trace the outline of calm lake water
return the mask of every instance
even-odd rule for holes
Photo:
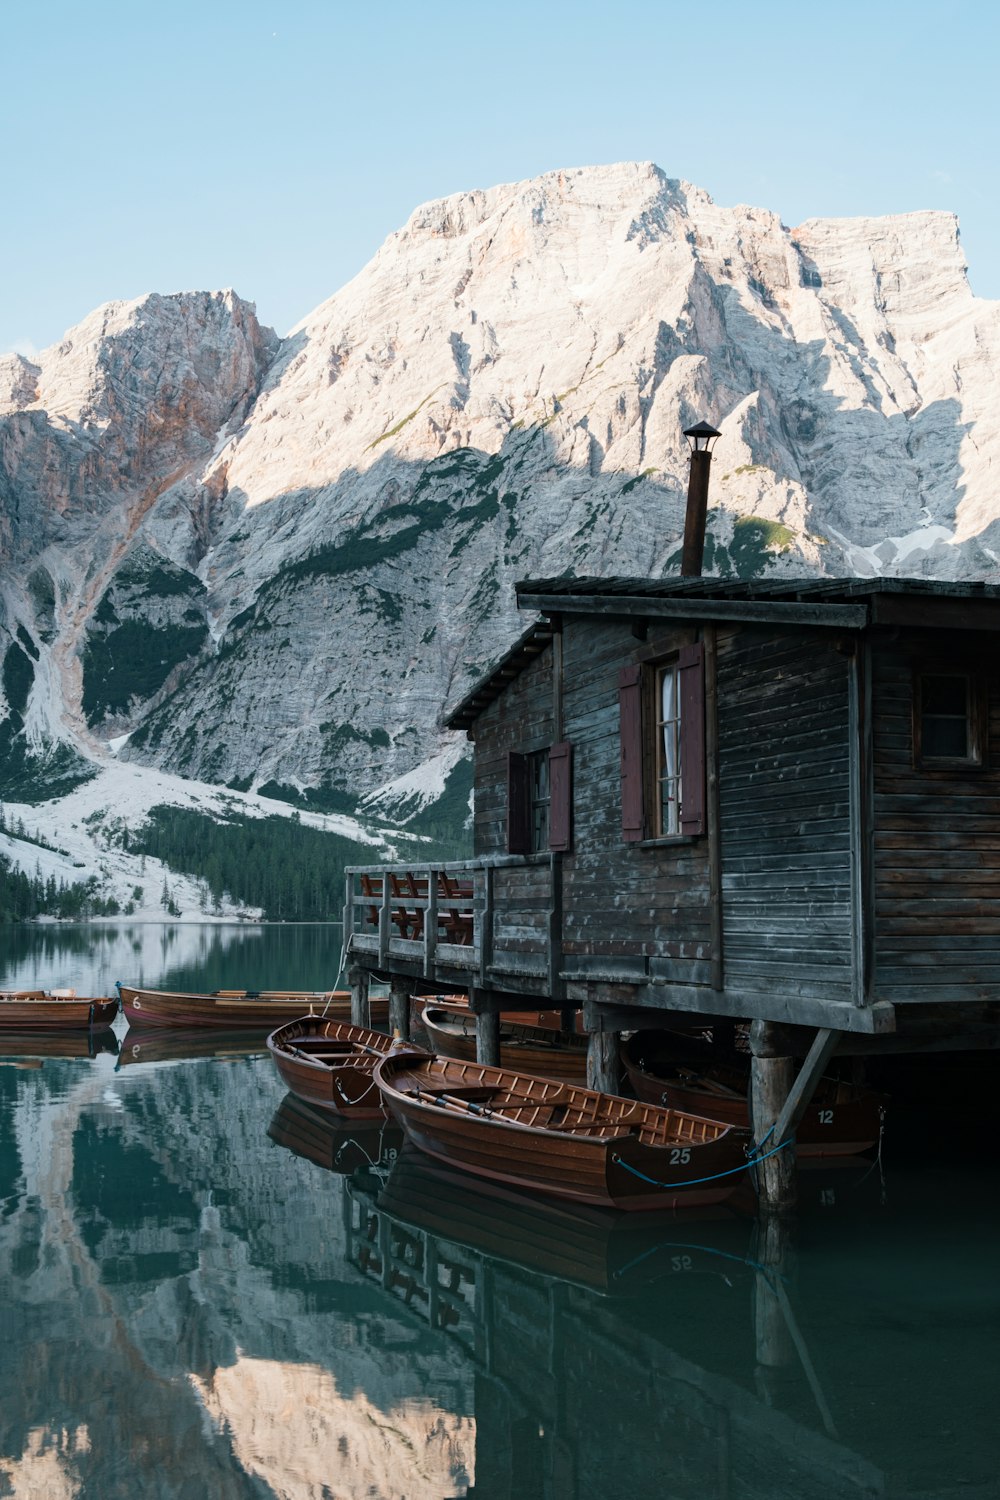
[[[74,1500],[275,1496],[296,1500],[523,1500],[641,1500],[828,1500],[879,1496],[918,1500],[1000,1497],[996,1404],[1000,1317],[997,1170],[962,1139],[902,1139],[891,1113],[880,1171],[868,1162],[802,1174],[803,1203],[794,1244],[764,1246],[749,1219],[730,1212],[626,1221],[490,1195],[407,1154],[390,1131],[337,1129],[287,1097],[267,1057],[220,1038],[204,1041],[215,1054],[180,1059],[145,1043],[136,1055],[126,1039],[122,1050],[73,1057],[0,1055],[0,1494]],[[96,976],[177,984],[330,985],[340,932],[321,928],[120,929],[87,934],[33,933],[4,949],[5,976],[98,988]]]

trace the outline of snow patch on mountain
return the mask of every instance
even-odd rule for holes
[[[377,813],[385,817],[411,817],[438,801],[444,794],[449,776],[467,753],[467,746],[463,738],[456,737],[445,748],[409,772],[364,795],[359,802],[359,808],[368,813]]]
[[[235,812],[247,817],[296,816],[304,824],[358,843],[358,860],[374,862],[399,856],[401,838],[392,829],[375,829],[347,815],[296,813],[285,803],[185,779],[147,768],[116,762],[64,798],[36,805],[7,802],[3,804],[8,829],[23,824],[27,839],[0,833],[0,852],[26,873],[72,884],[96,874],[102,897],[114,897],[121,907],[132,904],[131,920],[164,920],[163,884],[186,921],[259,919],[261,911],[228,900],[206,912],[203,882],[173,871],[152,856],[133,854],[119,846],[121,830],[138,830],[153,805],[168,805],[223,819]],[[39,839],[52,848],[44,848],[30,839]],[[413,847],[403,835],[402,847]]]

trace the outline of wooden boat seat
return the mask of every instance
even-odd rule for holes
[[[313,1062],[334,1065],[341,1065],[348,1059],[355,1055],[355,1050],[351,1045],[338,1048],[314,1048],[309,1046],[301,1047],[288,1043],[288,1050],[294,1055]]]
[[[480,1103],[494,1100],[498,1092],[496,1088],[482,1085],[443,1084],[420,1084],[407,1089],[401,1084],[400,1091],[417,1094],[424,1097],[450,1096],[465,1101]]]

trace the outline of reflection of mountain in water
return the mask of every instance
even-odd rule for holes
[[[5,929],[3,958],[0,962],[0,988],[74,986],[80,994],[113,994],[116,980],[142,987],[204,991],[225,988],[328,990],[336,983],[341,941],[340,924],[123,923],[66,924],[60,923],[11,925]]]
[[[835,1500],[874,1495],[942,1500],[989,1493],[995,1481],[991,1376],[998,1305],[991,1243],[997,1215],[982,1204],[983,1179],[890,1179],[889,1208],[879,1206],[877,1173],[858,1186],[863,1167],[806,1176],[798,1248],[752,1242],[746,1220],[668,1218],[642,1227],[476,1192],[404,1156],[387,1177],[367,1169],[347,1179],[267,1137],[284,1091],[269,1061],[252,1057],[114,1068],[113,1056],[47,1062],[34,1073],[0,1067],[0,1264],[4,1269],[0,1371],[0,1472],[16,1491],[76,1500],[278,1497],[475,1497],[479,1500],[629,1500],[659,1492],[684,1500]]]
[[[268,1494],[319,1497],[325,1483],[344,1496],[399,1492],[436,1498],[463,1489],[472,1458],[471,1377],[455,1364],[444,1340],[416,1339],[345,1267],[340,1209],[316,1188],[315,1169],[269,1143],[264,1131],[281,1091],[269,1061],[151,1066],[118,1075],[92,1063],[83,1082],[63,1071],[61,1091],[36,1074],[16,1097],[9,1088],[0,1095],[20,1153],[0,1149],[0,1181],[16,1205],[0,1229],[0,1256],[15,1269],[17,1294],[5,1287],[6,1354],[0,1368],[0,1451],[18,1464],[38,1463],[33,1450],[55,1455],[65,1476],[95,1498]],[[63,1453],[58,1434],[86,1426],[87,1442]],[[381,1489],[396,1469],[398,1491]],[[248,1472],[264,1487],[247,1491]]]

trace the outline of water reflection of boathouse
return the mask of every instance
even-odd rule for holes
[[[916,1450],[909,1468],[905,1439],[883,1427],[843,1374],[823,1374],[826,1335],[809,1336],[797,1320],[794,1271],[757,1262],[749,1224],[727,1219],[661,1221],[658,1232],[616,1247],[611,1220],[579,1228],[575,1247],[566,1238],[568,1215],[555,1224],[549,1205],[526,1202],[522,1211],[449,1182],[447,1175],[404,1152],[386,1181],[368,1172],[344,1181],[345,1250],[352,1265],[434,1336],[445,1334],[474,1371],[475,1485],[468,1493],[482,1500],[558,1495],[561,1500],[646,1495],[658,1475],[666,1492],[688,1500],[773,1500],[779,1495],[835,1500],[875,1496],[912,1497],[915,1474],[921,1473],[920,1493],[941,1500],[967,1492],[973,1478],[936,1486]],[[933,1373],[916,1368],[903,1377],[924,1419],[935,1407]],[[982,1458],[965,1455],[961,1466],[982,1475]],[[844,1188],[823,1186],[828,1202]]]
[[[384,1190],[378,1180],[357,1176],[345,1186],[347,1255],[360,1271],[431,1330],[446,1334],[474,1370],[475,1485],[467,1494],[489,1500],[557,1494],[564,1500],[600,1494],[639,1494],[663,1471],[664,1433],[671,1432],[671,1491],[710,1498],[728,1492],[718,1487],[720,1434],[728,1422],[726,1402],[697,1393],[692,1407],[682,1386],[672,1391],[659,1362],[625,1336],[620,1296],[613,1300],[608,1318],[602,1319],[601,1302],[609,1294],[609,1236],[598,1222],[579,1228],[573,1248],[563,1248],[556,1236],[567,1229],[569,1215],[556,1224],[543,1206],[527,1204],[523,1223],[508,1224],[509,1205],[477,1204],[477,1194],[464,1193],[459,1220],[444,1230],[459,1200],[453,1188],[404,1154]],[[676,1275],[687,1274],[701,1250],[685,1241],[671,1251]],[[545,1270],[518,1262],[516,1251],[540,1260]],[[439,1227],[429,1230],[403,1214],[428,1218]],[[553,1272],[558,1266],[582,1278],[571,1282]],[[509,1230],[514,1253],[500,1254]],[[592,1452],[584,1433],[596,1423],[595,1431]],[[494,1254],[473,1245],[492,1239]],[[722,1258],[712,1279],[725,1277]],[[532,1214],[538,1215],[532,1234],[528,1226]],[[738,1256],[725,1269],[740,1265]]]

